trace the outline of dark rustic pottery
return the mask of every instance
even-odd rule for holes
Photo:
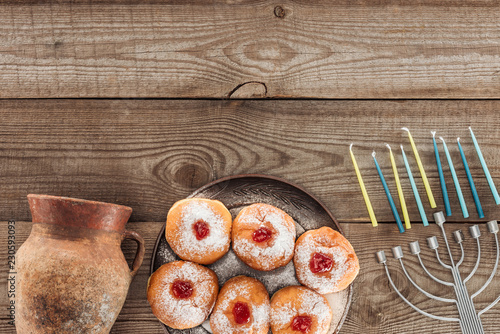
[[[141,265],[144,257],[144,242],[141,236],[134,232],[125,230],[125,226],[132,212],[131,208],[114,204],[45,195],[28,195],[33,224],[30,236],[17,252],[16,333],[73,333],[108,333],[116,319],[125,301],[130,283]],[[131,271],[125,259],[120,246],[124,239],[131,239],[137,242],[138,248]]]

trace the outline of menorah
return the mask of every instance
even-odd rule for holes
[[[474,275],[479,266],[481,254],[480,241],[481,232],[478,225],[471,226],[469,230],[471,237],[477,241],[477,259],[474,267],[467,277],[463,280],[459,268],[465,257],[463,244],[464,236],[461,230],[454,231],[453,235],[455,242],[459,244],[461,251],[461,256],[457,263],[454,261],[444,227],[445,218],[443,212],[435,212],[434,219],[441,231],[448,253],[450,264],[444,263],[441,259],[438,250],[439,245],[436,236],[427,238],[428,247],[435,252],[436,259],[441,266],[451,271],[453,282],[449,282],[438,278],[431,274],[424,264],[420,255],[421,249],[418,241],[409,243],[409,247],[412,254],[417,256],[420,265],[426,274],[434,281],[445,286],[453,287],[456,299],[444,298],[434,295],[426,291],[416,284],[409,274],[404,265],[403,258],[403,252],[401,246],[393,247],[392,251],[394,258],[398,260],[405,275],[411,284],[419,291],[427,297],[445,303],[455,303],[458,310],[459,318],[445,317],[432,314],[420,309],[404,297],[395,285],[392,279],[388,268],[386,256],[384,251],[377,252],[376,255],[378,262],[384,265],[385,271],[391,286],[403,301],[419,313],[430,318],[443,321],[458,322],[463,334],[485,334],[481,320],[481,316],[499,302],[500,296],[486,307],[478,312],[473,302],[474,298],[484,291],[494,278],[498,266],[500,253],[499,248],[498,233],[499,229],[497,221],[489,221],[487,225],[489,232],[494,234],[496,245],[496,260],[493,270],[488,279],[480,289],[471,295],[469,293],[466,284]]]

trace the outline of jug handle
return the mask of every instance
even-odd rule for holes
[[[137,233],[133,231],[129,231],[127,230],[123,233],[122,237],[122,241],[126,239],[130,239],[135,241],[137,244],[137,249],[135,257],[132,265],[132,269],[130,273],[130,274],[133,278],[137,273],[143,261],[145,253],[144,239]]]

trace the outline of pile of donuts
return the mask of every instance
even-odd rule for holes
[[[326,334],[329,330],[333,315],[327,300],[323,295],[340,291],[348,287],[359,273],[359,262],[351,244],[339,233],[328,227],[323,227],[305,232],[296,240],[295,222],[287,213],[276,207],[261,203],[252,204],[242,209],[233,221],[230,213],[221,201],[198,198],[191,198],[177,201],[168,212],[165,233],[165,237],[171,248],[183,261],[176,261],[164,264],[151,275],[148,282],[147,297],[154,315],[164,324],[174,329],[186,329],[198,326],[210,317],[210,328],[214,334],[239,333],[267,334],[270,327],[274,334],[296,333]],[[264,285],[257,279],[244,276],[233,277],[226,282],[220,290],[216,274],[204,265],[212,264],[229,251],[231,243],[234,253],[247,265],[257,270],[268,271],[287,265],[293,258],[297,278],[302,286],[288,286],[276,292],[271,299]]]

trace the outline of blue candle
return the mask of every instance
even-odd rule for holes
[[[403,158],[408,176],[410,181],[413,192],[417,205],[422,221],[422,222],[424,226],[428,226],[428,222],[425,211],[423,207],[421,199],[413,176],[406,156],[403,147],[403,145],[401,145],[401,149]]]
[[[443,146],[445,153],[453,179],[460,204],[463,214],[464,219],[465,218],[469,218],[469,214],[466,205],[456,173],[451,157],[445,142],[443,138],[439,137],[443,144]]]
[[[443,172],[441,163],[438,149],[435,137],[436,132],[432,130],[433,139],[433,143],[434,147],[435,157],[437,165],[440,182],[443,198],[444,203],[445,207],[445,211],[447,216],[451,216],[451,208],[450,204],[446,185]]]
[[[463,150],[459,140],[461,139],[457,137],[457,141],[460,153],[464,166],[465,170],[469,183],[472,193],[476,207],[479,217],[480,218],[484,218],[484,214],[482,208],[478,195],[471,173]]]
[[[494,197],[496,205],[500,204],[500,197],[493,181],[481,151],[475,136],[470,126],[469,128],[474,145],[481,164],[489,185],[491,191]]]
[[[394,217],[395,219],[400,233],[402,233],[405,231],[401,220],[397,210],[393,199],[382,172],[378,163],[375,156],[377,154],[373,151],[372,155],[374,162],[384,189],[391,209]]]

